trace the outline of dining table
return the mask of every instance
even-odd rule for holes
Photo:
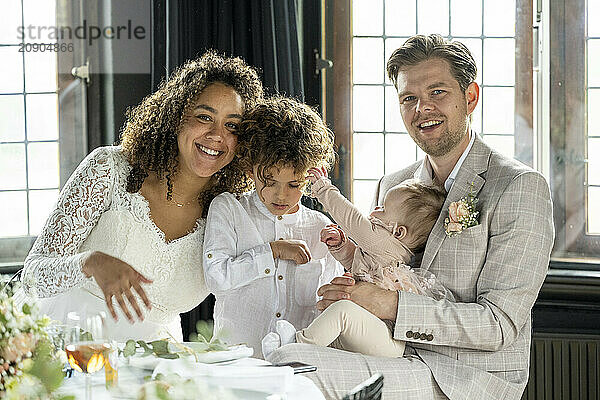
[[[210,363],[197,362],[190,358],[174,360],[130,359],[118,356],[118,383],[110,389],[106,389],[104,369],[91,375],[92,400],[123,399],[138,399],[143,385],[160,374],[166,375],[173,373],[201,384],[202,389],[207,391],[205,395],[200,395],[196,398],[211,398],[209,393],[224,393],[227,395],[211,397],[217,399],[223,397],[229,399],[260,400],[320,400],[325,398],[313,381],[304,374],[294,374],[294,370],[288,366],[274,366],[267,361],[249,356],[226,362]],[[74,371],[71,377],[66,378],[58,394],[71,395],[78,399],[85,399],[85,377],[83,373]]]

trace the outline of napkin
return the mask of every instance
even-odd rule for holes
[[[135,355],[128,358],[129,366],[142,369],[149,370],[154,370],[159,363],[163,360],[159,358],[152,355],[148,356],[142,357],[138,355]]]
[[[294,375],[292,367],[274,367],[266,365],[246,365],[242,364],[234,365],[214,365],[210,364],[196,363],[187,359],[180,359],[170,360],[166,359],[160,361],[154,370],[153,374],[153,378],[159,373],[165,375],[175,373],[185,378],[203,379],[210,385],[226,387],[227,388],[252,390],[261,392],[282,394],[290,389]]]

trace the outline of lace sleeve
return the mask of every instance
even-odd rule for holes
[[[22,280],[24,288],[30,295],[40,297],[50,297],[64,292],[78,285],[86,279],[82,271],[82,260],[88,253],[78,253],[79,248],[110,204],[111,192],[113,187],[114,163],[110,148],[98,148],[85,158],[69,179],[60,194],[56,206],[51,212],[41,232],[25,260]]]

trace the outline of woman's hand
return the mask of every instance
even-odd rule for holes
[[[337,225],[331,224],[323,228],[320,233],[320,241],[327,245],[329,247],[334,247],[339,246],[344,243],[346,239],[345,234]]]
[[[311,260],[311,256],[310,251],[306,242],[302,240],[297,240],[291,239],[289,240],[279,240],[271,242],[270,243],[274,259],[285,259],[294,261],[298,264],[305,264]]]
[[[136,291],[143,301],[147,309],[151,310],[151,304],[145,292],[141,286],[142,283],[147,284],[152,283],[152,280],[148,279],[138,272],[128,264],[119,259],[101,252],[95,251],[90,254],[84,261],[82,271],[87,277],[93,277],[103,292],[106,304],[114,320],[117,322],[118,318],[113,305],[113,297],[115,298],[129,321],[133,324],[134,320],[123,298],[127,297],[129,304],[135,311],[140,321],[144,318],[141,310],[131,290],[131,287]]]

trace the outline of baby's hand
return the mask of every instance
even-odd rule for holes
[[[305,264],[311,260],[311,254],[306,242],[302,240],[295,240],[291,239],[289,240],[278,240],[270,243],[274,258],[285,259],[294,261],[298,264]]]
[[[336,225],[327,225],[327,226],[321,230],[320,234],[320,238],[321,242],[325,243],[329,247],[333,247],[341,245],[345,240],[345,235],[343,231]]]
[[[327,177],[327,172],[325,168],[324,167],[318,168],[313,168],[315,167],[311,168],[307,171],[307,179],[313,184],[319,179],[325,177]]]

